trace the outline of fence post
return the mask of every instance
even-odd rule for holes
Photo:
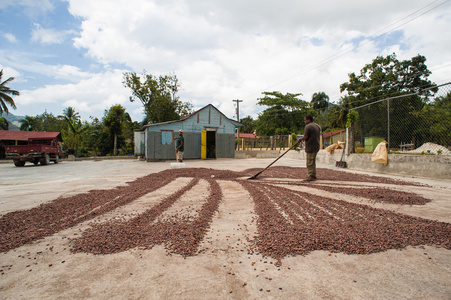
[[[390,120],[389,105],[390,99],[387,99],[387,139],[388,153],[390,153]]]
[[[346,146],[345,147],[346,155],[350,155],[352,153],[349,153],[349,127],[346,127],[346,141],[345,139],[346,144],[345,144]]]

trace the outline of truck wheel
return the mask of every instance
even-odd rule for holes
[[[55,157],[54,163],[57,164],[58,164],[59,160],[58,162],[59,159],[59,157],[57,154]]]
[[[23,167],[25,165],[25,161],[15,160],[14,161],[14,165],[17,167]]]
[[[45,165],[49,164],[50,160],[50,156],[47,154],[46,153],[45,157],[41,158],[40,163],[42,164],[40,165]]]

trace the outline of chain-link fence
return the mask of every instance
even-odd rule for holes
[[[352,109],[358,112],[359,117],[354,127],[355,133],[355,152],[372,152],[380,141],[386,140],[391,153],[429,154],[440,155],[451,155],[451,83],[447,83],[428,90],[438,89],[433,96],[428,97],[420,96],[420,92],[385,99]]]
[[[247,136],[250,134],[240,134],[240,138],[236,142],[236,150],[284,150],[291,147],[292,143],[292,137],[289,135],[262,136]]]

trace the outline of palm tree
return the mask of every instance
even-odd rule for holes
[[[69,128],[73,135],[72,143],[70,143],[75,149],[74,148],[76,157],[78,154],[79,138],[80,134],[84,132],[88,127],[83,125],[80,120],[79,120],[72,122],[68,122]]]
[[[74,107],[69,106],[63,110],[63,117],[65,118],[71,123],[80,119],[79,113],[77,112],[76,111]]]
[[[313,109],[314,109],[319,112],[321,112],[327,108],[329,104],[329,96],[325,93],[323,92],[313,93],[311,102],[313,105]]]
[[[9,126],[8,121],[4,118],[0,117],[0,130],[9,130]]]
[[[25,116],[24,118],[20,120],[21,125],[20,126],[20,130],[23,131],[33,131],[34,127],[35,129],[35,124],[36,122],[35,117],[29,116]]]
[[[345,128],[346,126],[347,119],[347,115],[349,111],[348,109],[342,106],[337,106],[335,110],[331,113],[331,119],[329,120],[331,129],[332,128]]]
[[[82,124],[80,120],[80,116],[78,112],[76,112],[75,108],[70,106],[63,110],[63,115],[59,117],[65,118],[64,119],[68,125],[68,132],[67,141],[68,147],[73,147],[69,149],[74,149],[75,151],[75,155],[78,155],[79,136],[82,132],[86,130],[86,129]],[[70,139],[70,134],[68,133],[72,133],[72,139]]]
[[[7,108],[6,104],[10,105],[13,109],[17,109],[13,99],[8,95],[12,95],[17,96],[21,93],[15,90],[11,90],[10,88],[6,87],[6,84],[11,81],[14,80],[14,77],[10,77],[6,80],[2,82],[3,70],[3,68],[0,72],[0,115],[4,112],[9,113],[8,106]]]

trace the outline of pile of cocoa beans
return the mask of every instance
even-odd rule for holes
[[[111,211],[169,184],[179,177],[193,178],[189,184],[162,199],[158,204],[138,215],[128,219],[114,219],[94,224],[71,242],[72,251],[99,254],[115,253],[138,247],[148,249],[161,243],[171,252],[185,256],[197,255],[199,246],[209,228],[214,215],[226,190],[221,190],[217,180],[237,181],[250,193],[258,219],[258,233],[253,242],[256,252],[279,259],[291,255],[304,255],[315,250],[323,250],[353,254],[365,254],[418,245],[431,244],[451,249],[451,224],[412,217],[373,207],[319,196],[312,193],[303,193],[280,186],[283,184],[310,184],[315,188],[348,195],[360,196],[379,202],[416,205],[424,204],[431,201],[413,193],[407,193],[385,188],[330,186],[321,184],[321,180],[313,183],[291,180],[306,178],[306,168],[274,167],[265,171],[259,179],[272,178],[277,180],[245,180],[261,169],[250,169],[240,172],[201,168],[171,169],[139,178],[126,185],[107,190],[96,190],[68,197],[62,197],[29,210],[8,213],[0,218],[0,251],[5,252],[79,224]],[[208,181],[207,199],[193,220],[181,214],[166,220],[157,218],[169,208],[189,190],[197,188],[197,183],[202,179]],[[402,185],[416,185],[411,183],[387,178],[350,173],[336,170],[318,169],[317,175],[320,179],[341,182],[363,182]]]

